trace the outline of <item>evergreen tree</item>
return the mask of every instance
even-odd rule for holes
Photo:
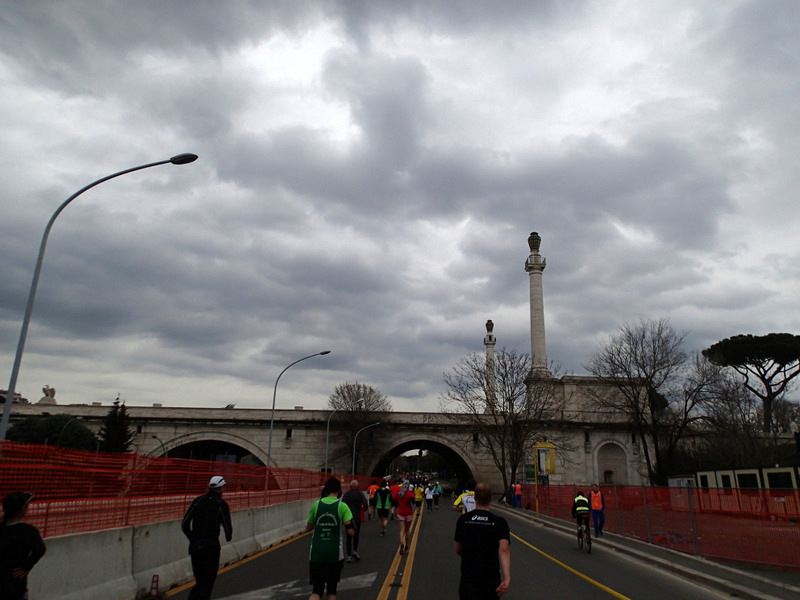
[[[133,439],[135,435],[130,426],[131,422],[124,403],[122,403],[117,399],[104,419],[103,424],[98,435],[100,439],[100,450],[108,452],[126,452],[130,451]]]

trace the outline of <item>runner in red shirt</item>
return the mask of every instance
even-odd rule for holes
[[[399,551],[402,556],[407,550],[410,527],[414,517],[415,503],[414,487],[407,479],[403,484],[398,494],[397,517],[400,527],[400,547]]]
[[[402,479],[398,479],[394,484],[390,486],[391,499],[391,503],[390,518],[395,520],[397,509],[398,498],[402,483]]]

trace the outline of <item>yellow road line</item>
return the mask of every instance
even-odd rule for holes
[[[421,524],[422,518],[422,511],[419,516],[412,525],[408,535],[411,540],[410,542],[411,548],[406,554],[406,566],[401,578],[400,587],[395,600],[405,600],[407,596],[408,583],[413,566],[413,562],[418,536],[415,535]],[[403,557],[397,552],[396,552],[385,579],[376,600],[388,600],[393,588],[393,582],[398,572]],[[408,545],[410,540],[406,540]]]
[[[413,537],[410,550],[407,552],[406,567],[401,580],[401,586],[398,591],[397,600],[406,600],[408,593],[415,555],[415,552],[419,537],[418,532],[421,527],[423,515],[423,509],[421,507],[416,523],[416,525],[413,532],[409,532]]]
[[[518,536],[512,533],[511,536],[518,541],[536,552],[577,576],[608,593],[619,600],[631,600],[631,599],[617,592],[573,568],[529,543]]]
[[[312,533],[309,531],[290,538],[280,543],[260,551],[241,560],[230,564],[218,570],[218,575],[233,569],[267,554],[284,546],[294,542]],[[181,592],[195,585],[194,580],[180,586],[170,589],[163,594],[163,598],[168,598]]]
[[[388,600],[390,594],[392,590],[392,583],[399,567],[400,563],[402,557],[396,552],[388,572],[376,600]]]

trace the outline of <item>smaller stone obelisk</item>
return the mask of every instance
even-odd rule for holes
[[[542,274],[546,266],[546,259],[540,255],[539,251],[541,242],[541,238],[537,232],[532,232],[528,238],[528,243],[530,250],[530,254],[525,263],[525,270],[529,273],[530,295],[530,317],[532,374],[541,375],[549,374],[547,363],[545,332]]]
[[[495,363],[494,350],[496,343],[496,339],[493,333],[493,329],[494,325],[492,320],[487,320],[486,325],[486,334],[484,338],[484,342],[486,353],[486,371],[487,393],[487,399],[490,403],[495,404],[496,400]]]

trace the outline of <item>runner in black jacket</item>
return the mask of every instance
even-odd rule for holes
[[[0,598],[12,600],[21,600],[27,597],[27,575],[46,552],[46,547],[36,527],[21,521],[27,513],[28,504],[32,498],[31,494],[23,492],[12,492],[3,499],[3,518],[0,527]]]
[[[222,498],[222,488],[227,484],[222,476],[215,476],[210,479],[208,493],[193,500],[182,521],[182,530],[190,541],[189,551],[196,583],[189,596],[189,600],[210,600],[219,565],[221,548],[219,540],[220,526],[224,529],[226,541],[230,542],[232,538],[232,527],[229,506]]]

